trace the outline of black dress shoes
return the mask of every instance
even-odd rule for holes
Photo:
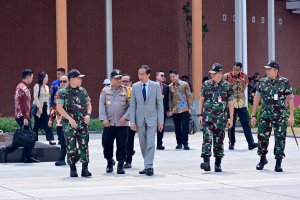
[[[56,142],[49,141],[49,145],[56,145]]]
[[[189,148],[188,144],[185,144],[184,146],[184,150],[190,150],[190,146]]]
[[[125,174],[124,166],[124,162],[119,161],[117,167],[117,174]]]
[[[230,144],[229,146],[229,150],[234,150],[234,144]]]
[[[66,164],[65,160],[59,160],[55,162],[55,165],[58,166],[62,166],[66,165]]]
[[[166,148],[164,146],[160,145],[159,147],[158,145],[156,149],[159,150],[164,150]]]
[[[154,172],[153,168],[150,168],[146,169],[146,174],[147,176],[151,176],[155,173]]]
[[[182,144],[179,144],[174,148],[178,149],[182,149]]]
[[[139,174],[146,174],[146,171],[148,170],[144,169],[141,171],[139,171]]]
[[[252,150],[258,147],[258,143],[254,143],[249,145],[248,144],[248,149],[251,150]]]
[[[124,167],[125,169],[128,168],[132,168],[132,167],[131,163],[125,163]]]
[[[28,157],[30,158],[25,158],[24,163],[37,163],[41,161],[39,160],[38,160],[32,157]]]
[[[3,151],[3,162],[6,163],[7,163],[8,152],[6,148],[4,148]]]
[[[113,166],[115,165],[115,161],[112,159],[111,163],[108,163],[106,169],[106,173],[112,173],[113,171]]]

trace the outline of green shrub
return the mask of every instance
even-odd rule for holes
[[[300,88],[293,88],[293,94],[296,95],[300,95]]]
[[[0,130],[3,130],[1,131],[11,133],[15,131],[15,129],[19,128],[18,124],[17,123],[14,118],[8,117],[4,118],[0,118]],[[89,130],[92,131],[100,132],[103,128],[102,122],[98,119],[91,119],[89,126]],[[56,131],[55,121],[52,127],[52,130],[55,131]],[[34,124],[34,120],[32,120],[32,125]]]
[[[15,131],[16,128],[17,130],[18,126],[18,125],[14,118],[0,118],[0,130],[2,130],[4,132],[8,132],[10,133]]]
[[[96,131],[98,132],[102,131],[103,127],[103,126],[102,122],[98,119],[91,119],[89,126],[89,130],[92,131]]]

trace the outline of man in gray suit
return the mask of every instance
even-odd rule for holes
[[[155,136],[157,129],[161,132],[163,128],[164,118],[163,102],[159,84],[153,81],[149,80],[151,69],[148,65],[140,65],[138,72],[139,82],[133,84],[130,105],[130,115],[131,129],[138,132],[140,144],[141,151],[144,159],[144,163],[145,169],[139,172],[141,174],[145,174],[149,176],[154,175],[153,165],[155,146]]]

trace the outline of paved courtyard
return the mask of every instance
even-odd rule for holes
[[[151,177],[137,174],[143,168],[143,164],[137,136],[135,142],[136,153],[133,159],[133,169],[127,169],[125,175],[111,174],[105,174],[106,163],[103,157],[101,143],[101,135],[97,134],[91,135],[90,148],[91,159],[90,170],[93,174],[92,178],[69,178],[69,166],[56,167],[53,162],[48,162],[33,164],[16,163],[0,164],[0,199],[73,199],[82,199],[86,200],[99,199],[145,200],[149,199],[153,200],[200,199],[228,199],[232,200],[251,199],[262,199],[266,200],[273,199],[279,200],[300,199],[300,151],[297,147],[293,138],[287,138],[286,157],[283,162],[284,173],[274,173],[275,162],[272,147],[268,156],[269,163],[263,171],[256,171],[255,166],[259,159],[255,150],[249,151],[243,134],[237,133],[236,151],[228,151],[228,137],[225,141],[225,157],[222,164],[223,173],[205,172],[199,169],[202,137],[202,133],[198,132],[190,138],[191,151],[175,150],[175,140],[174,133],[168,132],[164,139],[165,151],[156,151],[154,167],[155,175]],[[270,146],[274,146],[274,140],[272,136]],[[46,136],[40,136],[42,141]],[[81,165],[78,169],[80,173]]]

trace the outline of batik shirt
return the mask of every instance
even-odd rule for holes
[[[245,98],[245,90],[248,84],[248,78],[246,74],[242,72],[237,76],[234,75],[233,72],[229,72],[229,73],[224,74],[224,79],[228,81],[231,85],[234,92],[234,98],[233,102],[234,108],[241,108],[246,107]]]
[[[177,83],[171,83],[169,86],[169,107],[170,111],[176,114],[184,112],[190,110],[188,109],[192,109],[193,99],[192,94],[190,90],[189,84],[187,82],[179,80]]]
[[[31,117],[30,111],[31,101],[31,94],[27,84],[24,82],[20,82],[16,88],[15,95],[15,107],[14,114],[15,118],[19,118],[24,117],[22,118],[30,119]]]

